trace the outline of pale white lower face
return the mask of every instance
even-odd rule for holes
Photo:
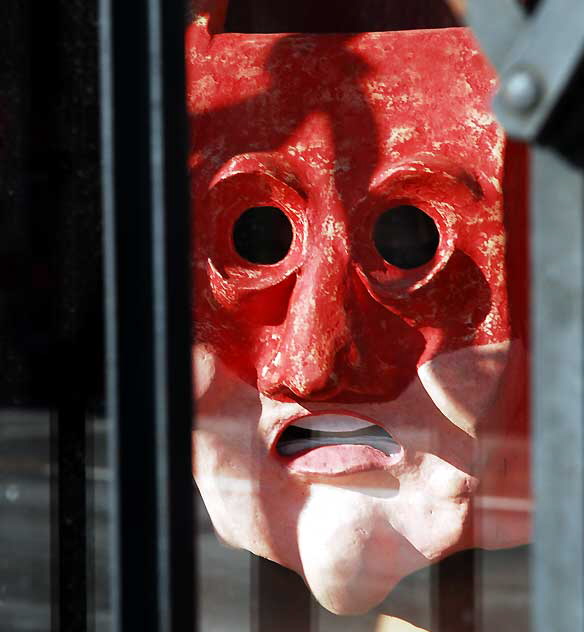
[[[402,577],[453,550],[470,546],[503,547],[528,540],[529,515],[509,523],[490,511],[486,514],[475,501],[478,489],[485,499],[518,491],[503,489],[511,458],[516,469],[526,467],[500,436],[493,441],[481,438],[500,427],[501,401],[506,400],[509,414],[509,392],[502,398],[520,352],[508,343],[466,349],[443,355],[420,368],[417,379],[394,401],[374,404],[284,403],[268,399],[240,380],[204,347],[194,348],[193,357],[197,402],[196,429],[193,434],[194,474],[217,533],[228,544],[251,551],[300,572],[321,605],[339,614],[362,613],[379,603]],[[277,455],[275,444],[284,427],[296,418],[326,413],[325,420],[370,419],[387,430],[399,445],[399,453],[385,456],[373,449],[354,449],[350,446],[318,448],[313,453],[314,468],[309,459],[287,461]],[[488,523],[488,530],[476,527]]]

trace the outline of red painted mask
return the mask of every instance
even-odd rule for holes
[[[503,547],[526,539],[527,520],[498,526],[497,534],[469,528],[472,513],[488,526],[498,515],[482,511],[479,499],[523,494],[525,461],[508,446],[525,431],[524,364],[525,298],[521,289],[524,280],[522,154],[508,145],[488,106],[497,78],[466,29],[331,35],[209,35],[219,26],[223,9],[213,5],[201,10],[187,34],[188,107],[192,123],[190,160],[194,217],[194,261],[195,377],[198,399],[198,430],[194,433],[195,474],[216,528],[224,539],[298,570],[324,605],[335,612],[357,612],[376,604],[403,575],[450,551],[469,546]],[[356,547],[347,546],[356,531],[364,534]],[[375,433],[388,433],[393,446]]]

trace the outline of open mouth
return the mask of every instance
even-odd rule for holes
[[[302,418],[289,425],[280,436],[276,446],[277,453],[284,457],[295,457],[316,449],[337,446],[361,446],[371,448],[380,452],[389,457],[401,452],[401,447],[386,430],[375,424],[348,415],[328,414]]]

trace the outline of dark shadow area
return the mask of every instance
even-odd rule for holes
[[[354,136],[354,117],[359,116],[359,126],[371,149],[366,165],[359,165],[359,169],[352,172],[350,178],[343,177],[343,169],[336,170],[337,190],[343,199],[350,197],[355,189],[366,187],[376,166],[379,155],[377,131],[370,105],[362,91],[360,83],[370,69],[366,60],[343,45],[351,41],[351,35],[341,36],[329,41],[326,53],[335,52],[328,60],[305,57],[295,67],[293,53],[303,40],[303,35],[289,35],[276,41],[270,52],[265,68],[270,78],[269,88],[263,93],[202,114],[192,123],[199,137],[196,142],[199,146],[206,141],[206,129],[214,130],[212,120],[223,120],[227,126],[241,127],[241,121],[249,121],[249,134],[242,138],[239,144],[231,138],[227,150],[216,157],[223,162],[238,154],[252,151],[257,152],[274,150],[282,144],[299,128],[309,115],[323,113],[332,127],[335,147],[350,144]],[[326,78],[328,85],[334,85],[335,78],[342,78],[353,99],[344,103],[328,101],[317,92],[306,94],[307,77],[320,75]],[[282,112],[286,112],[286,119],[282,118]],[[208,137],[212,147],[213,137]]]
[[[274,2],[270,0],[242,0],[230,2],[224,32],[256,33],[288,33],[293,32],[316,33],[347,33],[452,27],[458,25],[454,16],[446,3],[441,0],[409,0],[405,2],[394,2],[386,0],[366,0],[359,2],[348,0],[317,2],[310,0],[298,0],[294,2]]]
[[[551,147],[571,163],[580,169],[584,168],[584,116],[582,116],[582,103],[584,96],[584,52],[569,82],[540,134],[538,141],[542,145]]]

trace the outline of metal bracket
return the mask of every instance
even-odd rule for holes
[[[494,100],[493,109],[509,135],[522,140],[532,142],[538,138],[564,95],[582,60],[584,49],[584,2],[580,0],[546,0],[540,4],[532,17],[527,17],[514,0],[469,0],[468,13],[468,23],[472,27],[485,51],[499,72],[501,79],[501,87]]]

